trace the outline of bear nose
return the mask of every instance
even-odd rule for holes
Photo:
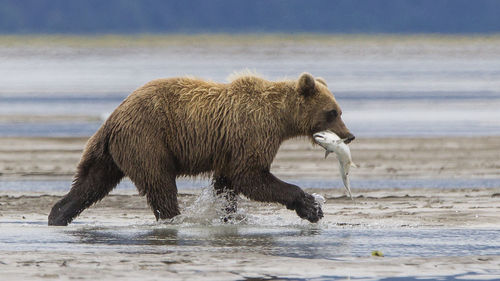
[[[354,140],[355,138],[355,136],[351,134],[350,134],[345,141],[346,145],[347,144]]]

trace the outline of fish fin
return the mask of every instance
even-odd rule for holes
[[[353,162],[351,162],[350,166],[356,168],[360,167],[358,166]]]
[[[326,159],[327,157],[330,153],[330,151],[326,150],[325,149],[325,154],[324,158]]]

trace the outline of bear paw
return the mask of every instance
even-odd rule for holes
[[[323,217],[323,213],[320,205],[313,196],[309,194],[304,192],[302,196],[297,200],[293,204],[292,210],[294,208],[298,216],[309,221],[314,223],[319,221]]]

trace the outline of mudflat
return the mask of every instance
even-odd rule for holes
[[[172,220],[156,222],[144,199],[134,189],[116,190],[94,206],[85,211],[69,227],[47,227],[47,216],[52,206],[65,192],[0,190],[0,270],[5,280],[77,279],[130,280],[134,279],[211,280],[279,280],[287,279],[339,280],[351,278],[366,280],[394,277],[458,278],[464,280],[492,280],[500,277],[500,186],[438,189],[434,188],[353,188],[354,202],[349,199],[342,188],[303,188],[322,195],[327,199],[323,207],[325,216],[317,225],[298,219],[295,213],[275,204],[261,203],[240,198],[238,215],[228,224],[221,223],[217,203],[208,188],[180,189],[179,196],[182,215]],[[500,178],[500,137],[449,138],[386,138],[358,139],[350,145],[354,161],[361,167],[352,170],[352,179],[450,179]],[[0,138],[0,181],[34,180],[71,179],[87,138]],[[319,178],[339,179],[337,163],[334,157],[323,159],[324,151],[306,139],[286,141],[280,150],[271,169],[281,179]],[[371,256],[374,250],[382,251],[384,257]]]
[[[356,179],[433,178],[500,178],[500,137],[496,136],[489,137],[452,137],[406,138],[358,138],[350,145],[353,160],[360,168],[353,169],[351,177]],[[0,179],[53,178],[60,178],[71,179],[86,142],[88,138],[0,138]],[[324,150],[317,145],[313,145],[311,140],[304,138],[300,138],[287,141],[282,145],[271,168],[272,172],[280,178],[338,178],[338,165],[333,155],[324,160]]]

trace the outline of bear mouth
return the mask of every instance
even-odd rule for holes
[[[346,139],[344,142],[346,144],[348,144],[352,142],[355,138],[354,136],[351,136],[347,138]]]

